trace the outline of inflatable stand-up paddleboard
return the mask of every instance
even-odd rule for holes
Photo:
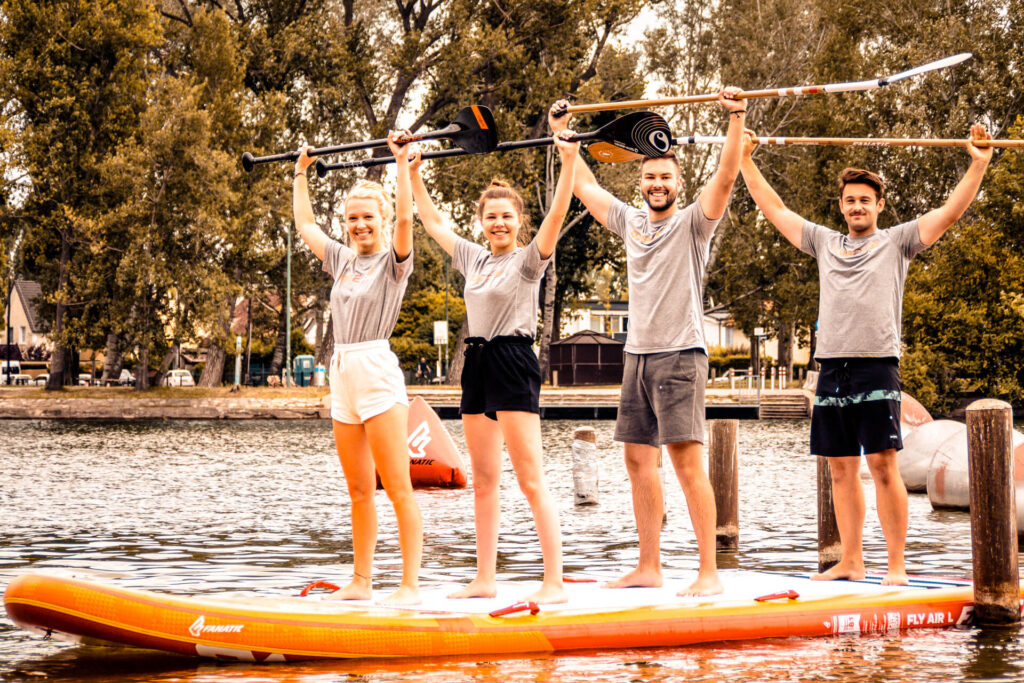
[[[335,601],[318,592],[305,597],[259,597],[225,594],[186,597],[132,589],[65,576],[25,575],[15,578],[5,590],[6,613],[22,629],[86,644],[117,644],[206,657],[248,661],[286,661],[323,658],[408,657],[459,655],[506,655],[588,649],[612,649],[684,645],[697,643],[779,637],[802,637],[893,632],[903,629],[942,627],[970,622],[974,592],[967,581],[915,578],[909,587],[882,586],[875,580],[818,582],[799,576],[723,570],[724,594],[708,597],[680,597],[676,594],[695,577],[668,578],[662,588],[607,589],[596,583],[567,583],[568,603],[539,606],[518,601],[539,587],[538,582],[500,583],[497,598],[453,600],[444,597],[455,585],[436,586],[423,591],[424,603],[412,608],[391,608],[368,601]]]
[[[453,439],[435,412],[421,397],[417,396],[411,402],[409,407],[407,443],[410,457],[410,472],[413,488],[428,488],[432,487],[453,488],[465,488],[467,484],[466,468]],[[378,473],[376,484],[378,489],[383,487]]]

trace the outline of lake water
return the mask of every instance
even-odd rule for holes
[[[66,572],[134,587],[178,593],[249,591],[293,595],[313,579],[344,581],[351,575],[348,500],[327,421],[281,421],[113,423],[0,421],[0,587],[15,575],[32,571]],[[341,661],[268,665],[223,663],[123,649],[78,646],[42,639],[19,630],[0,615],[0,680],[149,681],[502,681],[836,680],[995,681],[1024,680],[1024,640],[1016,629],[989,632],[968,628],[812,639],[781,639],[677,648],[574,653],[556,656],[439,658],[399,661]],[[815,460],[806,454],[809,421],[740,422],[740,551],[719,555],[720,567],[802,573],[816,571]],[[560,504],[567,576],[614,577],[635,565],[636,533],[620,446],[611,441],[613,422],[544,421],[547,483]],[[475,565],[471,491],[417,491],[425,528],[422,583],[472,578]],[[910,573],[963,577],[970,572],[970,527],[967,513],[932,510],[925,495],[911,495],[907,560]],[[503,519],[499,551],[499,580],[539,579],[542,563],[529,510],[506,460],[502,492]],[[696,547],[681,490],[671,474],[665,473],[668,521],[662,533],[662,555],[668,573],[681,574],[697,569]],[[598,507],[574,508],[570,445],[575,426],[596,428],[601,481]],[[396,587],[400,565],[395,522],[384,492],[378,492],[380,530],[375,567],[378,591]],[[884,571],[885,553],[868,480],[865,549],[870,571]],[[461,448],[461,423],[445,422]]]

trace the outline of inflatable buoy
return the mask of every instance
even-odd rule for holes
[[[950,420],[936,420],[919,426],[904,437],[903,448],[898,454],[899,470],[908,492],[925,492],[927,488],[928,472],[934,456],[938,448],[955,434],[965,434],[967,428],[964,424]]]
[[[905,392],[901,392],[901,416],[900,414],[901,425],[904,429],[904,436],[910,431],[933,421],[932,417],[921,403]]]
[[[408,421],[408,435],[407,442],[410,459],[410,474],[413,488],[428,488],[432,487],[453,488],[464,488],[467,484],[466,469],[455,443],[435,412],[422,398],[417,396],[410,402]],[[381,479],[377,473],[377,489],[382,488]]]
[[[927,493],[934,509],[969,509],[970,502],[968,449],[966,427],[962,432],[951,436],[937,448],[928,473],[927,484]],[[1012,434],[1014,453],[1014,481],[1019,490],[1024,484],[1024,433],[1014,429]],[[1022,515],[1018,508],[1018,521]]]

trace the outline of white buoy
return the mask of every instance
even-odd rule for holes
[[[954,434],[941,444],[937,449],[928,472],[927,485],[928,497],[934,509],[970,509],[969,468],[966,427],[963,432]],[[1016,453],[1024,443],[1024,434],[1016,430],[1012,431],[1012,443]],[[1019,482],[1019,473],[1014,478]]]
[[[939,446],[955,434],[966,434],[966,425],[950,420],[937,420],[919,425],[903,438],[903,448],[898,454],[899,471],[909,492],[925,492],[927,487],[928,472],[934,456]]]
[[[583,427],[575,429],[572,447],[573,476],[574,488],[574,502],[576,506],[589,505],[594,505],[598,504],[599,471],[597,458],[596,437],[594,429],[589,427]]]

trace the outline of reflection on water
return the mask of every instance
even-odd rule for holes
[[[179,593],[234,591],[294,594],[312,579],[345,580],[351,568],[348,501],[326,421],[165,422],[117,424],[0,421],[3,466],[0,470],[0,583],[29,570],[61,571],[115,581],[122,585]],[[31,637],[0,616],[0,678],[12,680],[179,681],[394,681],[503,680],[507,681],[760,680],[1017,680],[1024,676],[1024,647],[1017,631],[943,630],[847,638],[791,639],[656,650],[635,650],[510,658],[306,663],[270,666],[216,663],[128,650],[73,646]],[[740,433],[740,551],[720,556],[720,566],[807,573],[816,569],[815,462],[806,454],[807,421],[741,422]],[[543,422],[548,484],[561,506],[566,574],[612,577],[631,567],[638,556],[630,496],[619,447],[611,441],[613,422]],[[474,576],[472,493],[468,490],[417,492],[425,528],[423,583]],[[907,559],[912,573],[964,576],[970,569],[970,527],[966,513],[932,511],[925,496],[911,495]],[[540,578],[542,562],[531,517],[506,458],[498,579]],[[698,558],[684,499],[670,471],[665,473],[668,521],[662,535],[663,559],[670,572],[695,572]],[[570,443],[574,427],[586,424],[597,429],[601,480],[598,507],[573,508]],[[397,532],[386,496],[379,491],[380,530],[374,578],[378,590],[396,587],[400,572]],[[884,570],[884,543],[875,515],[869,481],[865,552],[871,570]],[[461,424],[446,422],[457,443],[462,444]]]

